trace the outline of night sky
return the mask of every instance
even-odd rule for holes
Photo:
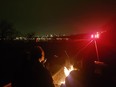
[[[67,34],[71,34],[82,33],[98,31],[102,30],[101,27],[105,25],[108,22],[114,17],[116,16],[116,0],[1,0],[0,3],[0,19],[4,19],[8,21],[13,23],[14,27],[19,31],[23,33],[32,32],[37,32],[35,33],[40,35],[51,34],[55,34],[53,33],[59,34],[63,34],[63,33]]]

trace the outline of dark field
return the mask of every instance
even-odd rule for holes
[[[97,59],[95,46],[94,42],[91,42],[87,47],[87,45],[89,42],[89,40],[86,41],[58,41],[40,42],[36,43],[33,41],[5,41],[0,43],[0,73],[1,71],[0,78],[0,87],[5,84],[12,81],[12,77],[16,71],[17,72],[21,73],[20,72],[24,64],[24,61],[27,55],[26,54],[31,47],[35,45],[39,45],[40,46],[44,49],[45,53],[45,57],[47,58],[46,67],[48,68],[52,75],[54,75],[61,67],[65,66],[65,62],[66,60],[70,60],[70,64],[71,62],[73,65],[74,61],[84,60],[83,61],[83,65],[85,72],[93,73],[95,67],[94,65],[94,61],[98,60]],[[110,85],[110,87],[114,87],[112,86],[115,85],[116,81],[116,57],[115,52],[116,52],[114,48],[109,47],[105,45],[99,41],[97,41],[98,45],[98,49],[100,61],[104,62],[106,65],[105,70],[104,68],[103,74],[104,78],[100,79],[103,83],[103,87],[104,85],[104,83],[107,82],[106,86]],[[101,84],[101,82],[97,83],[100,84]],[[92,76],[92,75],[93,74],[89,75]],[[93,86],[96,87],[98,86]],[[88,80],[90,80],[89,78]],[[105,81],[102,81],[103,80]]]

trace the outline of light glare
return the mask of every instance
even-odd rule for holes
[[[96,34],[92,34],[91,37],[91,38],[98,39],[100,36],[101,35],[97,32]]]

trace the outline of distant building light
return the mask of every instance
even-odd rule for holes
[[[19,36],[18,38],[17,36],[15,40],[19,40]]]
[[[52,33],[50,36],[51,37],[53,37]]]
[[[66,40],[69,40],[69,38],[66,38]]]
[[[18,38],[21,40],[24,38],[20,37]]]
[[[62,38],[56,38],[56,40],[62,40]]]

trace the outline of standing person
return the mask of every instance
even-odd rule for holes
[[[29,54],[31,55],[29,55],[27,61],[26,59],[25,64],[22,71],[22,74],[20,82],[17,82],[20,84],[14,84],[14,86],[12,87],[54,87],[53,80],[51,75],[49,71],[45,67],[43,63],[45,55],[44,51],[40,46],[36,46],[32,49],[31,50]]]

